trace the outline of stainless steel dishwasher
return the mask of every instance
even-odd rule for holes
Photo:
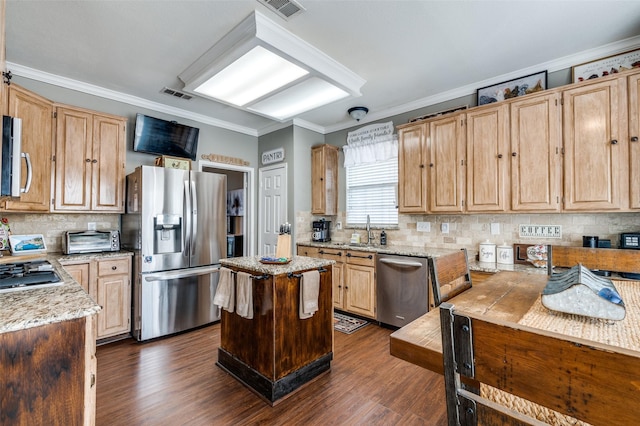
[[[426,313],[428,309],[428,267],[426,258],[378,254],[376,266],[377,306],[377,320],[382,323],[398,327],[403,326]]]

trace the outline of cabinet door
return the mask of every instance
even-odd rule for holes
[[[90,263],[81,263],[83,264],[64,265],[64,268],[74,280],[78,282],[88,294],[95,298],[96,296],[95,294],[91,294],[90,289]]]
[[[324,145],[312,148],[312,171],[311,197],[312,203],[311,210],[312,214],[316,214],[333,215],[337,214],[338,202],[338,148],[330,145]]]
[[[31,185],[28,192],[21,194],[19,199],[8,199],[4,205],[4,209],[10,211],[43,212],[49,211],[50,207],[51,176],[52,138],[53,102],[13,84],[8,86],[9,106],[9,115],[22,119],[22,152],[28,153],[30,158],[32,173]],[[25,187],[27,180],[27,168],[25,159],[22,159],[21,174],[21,188]]]
[[[348,264],[345,265],[345,289],[346,293],[345,306],[345,310],[368,317],[375,318],[375,268],[365,266]]]
[[[561,137],[561,119],[560,96],[558,92],[541,96],[527,97],[523,100],[515,101],[510,104],[511,172],[511,210],[516,211],[559,211],[561,206],[560,200],[561,194],[561,163],[560,158],[562,146]]]
[[[629,77],[629,82],[628,86],[629,94],[629,134],[630,180],[630,207],[635,209],[640,208],[640,116],[640,74],[636,74]]]
[[[465,169],[465,145],[464,140],[465,136],[462,128],[464,115],[456,115],[456,116],[430,121],[428,133],[430,139],[429,148],[430,156],[429,171],[430,169],[429,189],[430,201],[429,208],[430,212],[459,212],[463,211]]]
[[[92,162],[91,174],[92,190],[91,210],[98,211],[124,212],[125,151],[125,124],[123,120],[94,114],[93,119]]]
[[[508,110],[506,104],[488,107],[481,107],[467,113],[467,165],[466,210],[472,212],[498,212],[507,210],[509,189],[508,178],[509,163],[508,156]]]
[[[564,146],[564,210],[610,210],[622,208],[621,195],[628,192],[628,181],[624,177],[628,176],[627,141],[622,139],[621,127],[626,125],[626,120],[622,123],[626,94],[624,77],[583,85],[563,92]]]
[[[97,302],[102,308],[98,315],[98,324],[97,337],[102,338],[119,334],[127,333],[131,327],[129,322],[131,305],[130,300],[130,294],[129,275],[109,275],[105,277],[98,277],[97,282],[97,290],[98,298]]]
[[[332,266],[332,281],[333,303],[334,308],[343,310],[345,309],[344,302],[344,263],[337,263]]]
[[[91,113],[80,110],[58,107],[57,112],[57,121],[55,159],[54,209],[61,211],[69,210],[82,211],[88,211],[91,206],[91,171],[93,154],[91,145],[93,118]]]
[[[428,208],[427,193],[427,183],[428,145],[427,147],[428,128],[426,123],[416,125],[402,128],[398,132],[398,193],[399,213],[426,213]]]

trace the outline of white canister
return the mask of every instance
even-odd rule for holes
[[[504,241],[503,244],[497,247],[496,255],[497,259],[497,263],[502,264],[514,264],[514,256],[513,247],[506,244]]]
[[[479,262],[489,262],[496,263],[496,245],[488,240],[484,242],[479,244]]]

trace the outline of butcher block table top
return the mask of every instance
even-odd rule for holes
[[[494,319],[508,321],[517,323],[529,310],[537,299],[547,282],[548,276],[540,274],[529,274],[522,272],[502,271],[483,281],[473,285],[473,287],[450,300],[455,307],[461,310],[489,316]],[[390,351],[392,355],[435,372],[443,374],[442,348],[440,325],[439,309],[433,309],[427,313],[391,334],[390,341]]]

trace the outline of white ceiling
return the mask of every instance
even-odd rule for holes
[[[196,96],[188,102],[159,92],[165,87],[182,90],[183,85],[177,76],[225,34],[254,10],[260,11],[275,22],[324,52],[365,79],[361,97],[339,101],[303,114],[296,118],[296,124],[324,133],[356,125],[346,112],[351,106],[364,105],[371,111],[361,124],[472,93],[479,87],[544,70],[553,71],[640,46],[640,1],[540,1],[518,0],[503,1],[475,0],[458,1],[400,0],[299,0],[305,11],[286,22],[256,0],[161,1],[137,0],[114,1],[6,0],[6,56],[9,69],[15,74],[85,91],[249,134],[260,135],[282,127],[281,123]]]

